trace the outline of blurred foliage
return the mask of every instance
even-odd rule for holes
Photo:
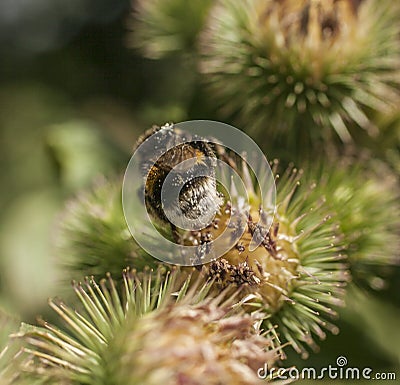
[[[142,50],[145,57],[156,59],[175,54],[178,55],[190,53],[192,54],[196,52],[198,36],[207,20],[208,13],[213,2],[212,0],[193,0],[189,2],[181,0],[154,0],[150,1],[142,0],[138,0],[134,7],[132,27],[133,32],[132,37],[132,45]]]
[[[0,52],[2,59],[0,66],[0,228],[0,307],[28,322],[38,314],[47,312],[46,298],[58,294],[58,283],[66,278],[59,264],[54,242],[65,201],[73,197],[82,189],[92,185],[93,180],[102,175],[120,175],[123,171],[136,138],[152,124],[200,118],[218,119],[217,109],[197,70],[197,65],[192,56],[175,54],[156,60],[143,57],[140,50],[130,48],[131,41],[140,35],[133,24],[129,0],[75,0],[58,6],[50,0],[31,2],[15,2],[7,0],[0,3]],[[300,367],[309,366],[322,367],[334,362],[339,355],[345,355],[352,365],[369,366],[378,371],[400,371],[400,345],[398,331],[400,299],[400,268],[390,267],[386,287],[378,293],[371,293],[354,285],[348,297],[348,307],[339,323],[341,334],[329,337],[321,346],[321,352],[304,362],[293,354],[288,357]],[[368,111],[368,115],[379,128],[379,136],[372,138],[361,134],[357,137],[358,145],[369,149],[371,157],[387,161],[398,178],[400,174],[400,111],[398,106],[389,116],[380,111]],[[186,53],[196,39],[191,33],[196,33],[202,28],[195,12],[189,12],[181,5],[173,10],[174,21],[184,20],[181,26],[190,34],[173,46],[175,52]],[[291,162],[293,153],[284,146],[277,146],[267,135],[259,137],[258,144],[268,150],[267,157],[279,157]],[[180,29],[172,24],[165,24],[165,31],[173,34]],[[377,204],[373,196],[362,203],[366,206]],[[361,176],[352,188],[364,184]],[[250,128],[251,122],[246,121],[242,129]],[[165,15],[157,15],[160,26]],[[329,157],[331,153],[324,147],[322,152]]]

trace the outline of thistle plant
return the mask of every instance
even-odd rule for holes
[[[240,302],[233,297],[227,301],[223,293],[217,297],[208,296],[210,285],[197,283],[189,290],[190,277],[180,286],[176,287],[178,270],[168,271],[160,267],[156,272],[148,269],[141,274],[126,269],[123,274],[123,293],[119,294],[114,281],[109,277],[98,283],[91,279],[72,284],[82,306],[82,310],[75,311],[61,301],[50,300],[50,305],[65,324],[65,330],[43,321],[39,327],[24,325],[15,337],[22,341],[25,352],[33,356],[32,375],[47,379],[48,383],[85,384],[157,384],[161,382],[167,384],[188,383],[193,384],[219,384],[229,380],[234,384],[256,384],[261,383],[256,374],[257,365],[268,364],[270,368],[278,358],[277,348],[273,348],[270,337],[262,336],[257,324],[257,315],[244,315]]]
[[[134,321],[117,341],[116,348],[123,357],[115,366],[117,383],[126,384],[126,379],[130,379],[129,384],[159,384],[160,380],[166,383],[176,384],[180,381],[199,384],[218,384],[222,383],[243,384],[256,384],[261,383],[256,371],[266,365],[271,368],[279,355],[270,337],[263,336],[253,328],[254,319],[246,314],[229,315],[230,306],[220,305],[219,299],[206,301],[195,306],[171,305],[159,312],[150,314],[140,322]]]
[[[307,353],[306,345],[316,351],[318,346],[314,339],[315,335],[322,339],[326,336],[325,329],[337,334],[338,329],[328,320],[337,316],[335,307],[343,305],[344,287],[349,277],[346,267],[343,240],[340,230],[340,225],[330,216],[334,212],[321,200],[308,201],[307,197],[312,193],[313,186],[300,184],[302,172],[291,166],[278,181],[276,203],[261,210],[262,203],[259,191],[269,191],[272,187],[266,178],[258,191],[245,161],[242,166],[237,158],[229,158],[230,162],[238,171],[245,183],[245,192],[237,186],[231,184],[232,196],[236,194],[235,201],[227,199],[211,225],[200,231],[192,231],[180,233],[180,243],[188,245],[198,245],[206,248],[208,240],[217,238],[226,227],[231,214],[237,215],[244,214],[246,222],[237,226],[245,225],[244,234],[235,246],[215,261],[204,266],[202,276],[205,282],[213,281],[213,290],[226,290],[233,292],[241,287],[243,296],[252,295],[252,306],[248,302],[245,307],[250,312],[259,311],[267,318],[264,322],[265,327],[272,330],[278,324],[278,332],[284,342],[290,342],[296,351],[306,357]],[[114,271],[125,261],[113,250],[115,239],[124,244],[120,234],[120,224],[125,221],[119,208],[116,213],[121,218],[109,217],[119,225],[109,225],[105,231],[109,232],[101,241],[104,255],[111,265],[105,267],[103,261],[98,262],[101,267]],[[87,227],[88,231],[75,233],[80,227],[72,226],[67,238],[75,239],[84,238],[89,247],[93,245],[97,246],[97,239],[104,231],[93,233],[94,226]],[[85,206],[77,223],[83,223],[97,221],[96,217],[88,217],[93,210],[88,210]],[[138,271],[143,270],[145,258],[130,259]],[[250,243],[253,236],[263,240],[256,249],[252,250]],[[250,198],[250,207],[241,206],[242,200],[241,193],[247,194]],[[94,255],[93,262],[98,256],[95,250],[79,251],[81,255]],[[278,161],[273,164],[273,172],[278,174]],[[172,231],[171,227],[165,222],[165,232]],[[76,266],[77,270],[82,268],[83,263],[79,262]],[[258,170],[255,175],[262,175],[264,171]],[[234,227],[230,227],[228,231],[236,232]],[[184,278],[187,270],[183,269]],[[105,212],[99,209],[95,211]]]
[[[141,270],[146,266],[154,263],[154,259],[147,256],[136,244],[129,231],[124,218],[121,199],[121,188],[122,182],[118,179],[110,180],[102,179],[97,181],[90,191],[83,192],[76,198],[68,202],[62,218],[58,238],[58,245],[60,257],[60,265],[69,272],[68,279],[82,275],[101,277],[107,272],[111,273],[114,277],[118,277],[124,266],[131,265]]]
[[[316,180],[319,187],[308,196],[307,201],[310,203],[316,200],[323,191],[327,202],[336,215],[344,240],[350,268],[354,282],[375,289],[383,289],[386,285],[385,274],[392,267],[400,264],[400,229],[398,220],[400,216],[400,191],[397,178],[384,163],[376,160],[346,157],[335,163],[323,161],[316,165],[309,167],[308,180]]]
[[[197,45],[197,37],[203,26],[212,2],[211,0],[193,0],[189,2],[182,0],[140,0],[135,2],[133,12],[133,17],[130,24],[133,31],[130,36],[130,42],[132,46],[140,49],[144,56],[153,59],[158,59],[169,55],[185,53],[192,53]]]
[[[356,139],[365,132],[373,138],[380,131],[371,118],[373,112],[390,113],[399,103],[400,91],[400,45],[399,3],[391,1],[364,0],[357,7],[353,1],[316,1],[304,0],[298,1],[248,0],[242,1],[220,0],[211,11],[208,26],[202,36],[200,69],[210,89],[210,95],[219,107],[223,117],[228,117],[261,138],[267,135],[275,147],[282,143],[290,149],[292,154],[297,151],[305,153],[307,149],[319,150],[321,143],[330,144],[338,139],[346,143]]]
[[[74,90],[85,103],[83,112],[99,123],[99,130],[118,129],[117,138],[128,138],[130,123],[175,117],[179,120],[201,115],[217,116],[252,133],[267,153],[283,159],[269,164],[255,143],[232,126],[222,135],[224,123],[198,121],[187,131],[182,124],[168,124],[148,130],[138,141],[123,178],[102,179],[70,202],[60,219],[57,259],[62,267],[61,280],[85,276],[82,282],[72,281],[73,298],[48,300],[54,313],[50,323],[40,317],[36,325],[15,322],[0,311],[0,385],[157,385],[258,385],[269,381],[259,379],[259,368],[278,369],[285,359],[288,345],[303,358],[319,350],[320,341],[339,332],[336,322],[346,297],[355,310],[343,314],[354,330],[363,328],[390,362],[398,363],[399,351],[386,341],[387,332],[398,315],[390,306],[380,306],[365,288],[377,291],[391,286],[388,277],[400,263],[400,151],[400,1],[382,0],[134,0],[129,18],[129,45],[154,62],[133,58],[132,84],[144,87],[123,87],[121,96],[135,102],[135,120],[115,96],[122,77],[112,75],[105,86],[96,75],[89,83],[105,94],[100,98],[89,97],[84,87]],[[67,172],[71,167],[63,151],[70,132],[65,136],[46,135],[46,155],[38,141],[38,167],[48,174],[50,154],[53,171],[59,171],[60,161]],[[32,115],[53,132],[55,119],[63,118],[49,108]],[[91,161],[79,153],[73,168],[87,179]],[[25,196],[20,196],[0,223],[15,215],[25,214]],[[5,270],[20,267],[25,247],[19,247]],[[115,57],[126,58],[113,46],[114,59],[108,62],[115,69],[122,65]],[[80,43],[71,52],[49,56],[63,58],[80,51]],[[54,178],[45,178],[43,187],[52,187]],[[304,167],[303,171],[286,162],[294,160]],[[368,148],[370,152],[365,159],[359,148]],[[219,253],[218,238],[227,242]],[[68,101],[60,101],[67,111],[72,111]],[[106,112],[99,110],[104,103],[112,105]],[[81,136],[81,121],[73,121]],[[97,49],[91,62],[96,70]],[[24,90],[20,99],[29,107]],[[384,296],[398,300],[396,292]],[[24,159],[11,153],[9,160]],[[348,149],[354,150],[355,157],[347,156]],[[8,132],[4,142],[13,143]],[[12,250],[7,240],[4,250]]]
[[[316,199],[311,204],[307,197],[312,193],[314,186],[300,184],[302,172],[291,166],[280,178],[278,174],[276,207],[262,207],[261,200],[245,163],[241,171],[249,196],[250,207],[242,207],[240,196],[235,201],[228,201],[211,225],[198,234],[188,233],[185,242],[195,239],[202,245],[201,240],[207,242],[216,238],[224,231],[236,232],[243,225],[244,232],[237,244],[219,259],[204,266],[203,273],[205,277],[214,281],[214,288],[219,290],[229,287],[243,287],[243,293],[253,295],[254,299],[247,309],[256,309],[267,315],[264,325],[278,325],[277,330],[283,341],[289,341],[293,348],[305,358],[308,354],[306,346],[317,352],[318,346],[312,335],[318,336],[322,340],[326,335],[324,329],[336,334],[339,329],[328,320],[337,317],[336,307],[343,305],[346,283],[349,277],[345,261],[346,255],[343,249],[343,240],[338,222],[332,219],[329,207],[321,200]],[[227,225],[230,215],[237,216],[242,213],[247,219],[245,224],[234,221],[234,225]],[[251,241],[254,236],[262,241],[258,247],[252,250]],[[278,162],[273,164],[273,172],[277,174]],[[231,186],[232,191],[238,191],[235,186]]]

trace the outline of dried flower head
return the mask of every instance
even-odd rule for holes
[[[282,1],[266,0],[220,0],[210,14],[210,22],[202,37],[202,58],[201,69],[211,89],[211,94],[219,105],[224,116],[230,116],[252,129],[262,137],[267,132],[270,137],[280,140],[292,150],[305,152],[312,145],[314,150],[320,149],[319,144],[323,141],[338,137],[345,143],[357,138],[359,133],[365,130],[373,137],[379,131],[370,118],[370,112],[389,112],[399,104],[399,88],[400,82],[399,3],[391,1],[366,0],[361,2],[346,0],[286,0]]]
[[[261,382],[257,375],[257,370],[265,365],[272,367],[277,358],[277,351],[269,348],[273,345],[269,337],[262,336],[254,327],[254,319],[246,314],[229,315],[232,306],[220,304],[219,299],[206,301],[195,306],[171,305],[166,307],[158,312],[150,313],[138,322],[134,320],[129,328],[125,330],[117,349],[121,350],[122,357],[115,369],[117,383],[140,384],[179,384],[183,383],[216,385],[221,383],[240,384],[257,384]],[[129,383],[122,380],[130,378]]]
[[[190,276],[177,288],[179,270],[167,271],[163,267],[154,272],[147,269],[140,275],[133,271],[124,271],[122,294],[118,294],[114,281],[109,277],[98,284],[93,280],[86,280],[82,284],[74,283],[74,290],[81,302],[82,311],[75,311],[60,301],[51,300],[50,305],[65,323],[65,331],[41,320],[41,327],[25,325],[17,335],[25,347],[25,352],[31,354],[35,359],[30,371],[47,380],[77,384],[98,384],[103,383],[152,385],[162,383],[174,385],[183,384],[221,384],[230,378],[232,384],[259,384],[256,372],[257,365],[274,364],[278,357],[277,348],[273,347],[271,337],[261,335],[257,316],[244,314],[239,303],[233,298],[226,300],[224,293],[215,298],[208,296],[210,283],[201,285],[198,280],[189,291]]]

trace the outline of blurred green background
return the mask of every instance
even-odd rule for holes
[[[126,1],[93,1],[80,0],[64,3],[48,1],[28,2],[5,1],[0,4],[0,44],[1,53],[0,76],[0,160],[1,167],[0,224],[1,230],[0,241],[0,306],[29,319],[45,310],[47,297],[55,294],[55,286],[60,275],[54,250],[58,217],[65,201],[79,189],[89,185],[97,175],[122,171],[137,132],[137,106],[143,95],[142,78],[138,73],[143,66],[124,46],[124,20],[130,4]]]
[[[208,103],[201,86],[196,83],[196,73],[191,64],[177,56],[156,61],[144,58],[128,46],[128,21],[131,3],[125,0],[78,0],[62,2],[51,0],[23,1],[3,0],[0,4],[0,167],[0,307],[23,320],[33,322],[37,314],[47,314],[47,297],[59,295],[59,285],[62,275],[57,263],[57,229],[65,202],[102,175],[122,174],[129,159],[131,149],[138,135],[153,124],[199,118],[215,119],[213,108]],[[400,273],[398,268],[393,271],[387,288],[378,294],[367,294],[360,291],[350,291],[349,305],[339,322],[342,330],[340,336],[330,336],[321,345],[321,354],[312,355],[305,363],[290,353],[290,363],[321,367],[334,364],[337,356],[344,355],[352,366],[371,367],[377,371],[396,371],[400,379]],[[277,154],[266,154],[270,159]]]
[[[54,292],[60,273],[57,269],[57,256],[53,248],[57,237],[57,225],[65,201],[81,189],[88,186],[100,175],[122,174],[129,159],[131,150],[137,137],[147,128],[155,124],[194,118],[195,114],[187,115],[191,98],[189,86],[194,75],[179,70],[179,66],[184,67],[178,60],[168,59],[158,62],[144,58],[127,46],[128,36],[127,24],[130,13],[130,2],[125,0],[79,0],[57,4],[49,0],[42,0],[34,3],[5,1],[0,4],[0,47],[1,53],[0,76],[0,157],[1,163],[0,234],[0,306],[30,319],[45,309],[47,297]]]

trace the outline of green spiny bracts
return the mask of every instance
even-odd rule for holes
[[[326,161],[318,165],[309,167],[308,178],[315,180],[319,187],[310,194],[306,200],[311,203],[323,193],[328,204],[335,213],[341,230],[344,236],[344,242],[353,279],[356,283],[366,285],[374,289],[381,289],[385,287],[385,274],[394,266],[400,264],[400,228],[399,224],[400,210],[400,190],[397,178],[386,165],[379,161],[368,159],[354,159],[346,157],[340,161],[333,163]]]
[[[144,56],[153,59],[158,59],[173,54],[185,52],[193,53],[196,45],[198,35],[203,26],[212,2],[211,0],[193,0],[189,2],[184,0],[140,0],[135,3],[133,12],[132,27],[131,44],[141,50]]]
[[[349,278],[343,250],[343,242],[338,223],[331,218],[330,210],[321,198],[309,203],[307,199],[315,187],[300,183],[302,172],[290,167],[282,176],[278,177],[276,207],[260,207],[261,202],[244,163],[241,172],[249,198],[249,208],[229,201],[217,216],[214,222],[197,236],[197,241],[203,239],[214,240],[224,231],[235,233],[237,221],[228,226],[229,217],[243,213],[243,217],[247,218],[243,234],[235,246],[220,258],[204,266],[203,271],[204,277],[214,279],[214,287],[219,290],[228,287],[243,287],[243,295],[249,294],[255,297],[248,309],[256,309],[266,314],[268,318],[264,323],[269,326],[278,325],[278,332],[284,341],[289,341],[297,352],[307,357],[306,345],[317,351],[318,347],[313,338],[315,334],[321,339],[325,338],[325,329],[337,334],[338,329],[328,320],[337,316],[335,307],[342,306],[345,292],[345,285]],[[252,239],[257,232],[263,241],[254,250],[251,246]],[[190,232],[186,237],[187,242],[194,237]],[[273,172],[277,173],[277,161],[273,166]],[[260,190],[267,191],[268,185]]]
[[[147,269],[141,273],[126,270],[123,275],[122,294],[118,294],[116,283],[109,277],[97,283],[92,278],[72,285],[80,301],[82,310],[75,311],[62,302],[50,299],[50,305],[65,324],[65,331],[42,320],[40,327],[24,325],[15,337],[23,344],[25,353],[34,357],[30,370],[41,378],[46,378],[51,382],[75,384],[117,384],[151,385],[161,383],[176,385],[181,384],[183,379],[192,384],[218,384],[230,377],[233,384],[257,384],[257,366],[267,362],[271,367],[278,358],[277,348],[273,347],[271,336],[261,335],[259,315],[244,314],[240,303],[234,297],[226,301],[225,292],[217,297],[208,296],[211,283],[201,284],[199,279],[189,290],[190,274],[179,286],[177,277],[180,273],[179,269],[167,270],[161,267],[155,272]]]
[[[10,352],[10,346],[8,346],[8,339],[11,332],[13,328],[14,323],[10,317],[0,309],[0,385],[8,385],[16,382],[16,378],[19,376],[13,370],[14,368],[12,364],[14,357],[17,352]]]
[[[108,271],[114,276],[118,277],[124,266],[132,265],[139,270],[154,262],[153,257],[148,257],[136,244],[132,237],[126,224],[122,207],[122,196],[121,189],[122,182],[117,179],[109,181],[102,179],[89,191],[82,194],[69,202],[61,219],[61,226],[58,236],[58,245],[61,257],[60,265],[70,271],[69,278],[79,275],[102,277]]]
[[[23,354],[20,343],[9,338],[10,334],[18,329],[19,322],[14,317],[7,314],[0,309],[0,385],[43,385],[46,383],[40,379],[33,378],[29,375],[30,359],[29,355]],[[24,372],[20,371],[22,367],[25,371]]]
[[[281,143],[289,147],[292,154],[296,151],[303,153],[310,149],[321,150],[320,144],[339,138],[344,142],[356,141],[359,133],[367,131],[370,136],[378,135],[379,129],[371,122],[371,112],[389,113],[399,104],[400,68],[400,44],[399,3],[394,1],[364,0],[356,8],[353,1],[269,0],[220,0],[210,14],[210,21],[202,37],[202,60],[200,68],[210,88],[210,93],[219,106],[223,116],[231,118],[261,137],[270,136],[276,146]]]
[[[12,316],[7,313],[0,308],[0,351],[5,347],[8,341],[9,335],[18,325],[18,321]]]
[[[35,375],[31,375],[31,361],[29,355],[24,354],[21,349],[19,343],[10,343],[0,351],[0,385],[44,385],[49,384],[46,379],[42,379]],[[64,385],[64,382],[59,384]]]
[[[272,367],[278,356],[278,350],[274,348],[271,337],[261,335],[257,326],[254,330],[254,318],[243,313],[229,315],[232,309],[231,303],[222,303],[223,295],[216,299],[209,299],[196,305],[170,305],[157,312],[150,313],[141,320],[134,319],[120,337],[115,346],[123,357],[115,366],[114,372],[118,384],[144,384],[155,385],[161,383],[174,385],[184,383],[217,385],[223,383],[246,385],[262,383],[257,374],[257,370],[265,365]]]

